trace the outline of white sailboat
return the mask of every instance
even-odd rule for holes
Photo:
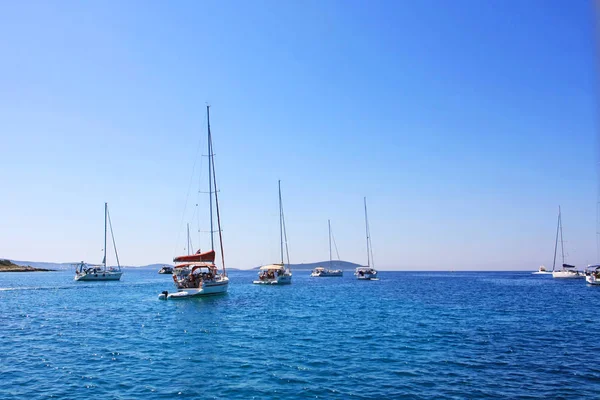
[[[287,240],[287,236],[282,202],[281,189],[281,181],[278,182],[279,192],[279,205],[280,227],[280,247],[281,263],[262,266],[259,270],[258,279],[253,281],[254,284],[272,285],[281,284],[291,284],[292,277],[292,273],[289,267],[289,254]],[[287,268],[284,262],[284,240],[285,242],[285,251],[287,258]]]
[[[343,270],[339,269],[327,269],[321,266],[320,266],[312,270],[311,277],[343,277]],[[331,268],[333,263],[332,258],[332,246],[331,248],[332,238],[331,227],[330,220],[328,220],[329,236],[329,268]],[[336,250],[337,252],[337,245]],[[339,260],[339,253],[338,258]]]
[[[164,291],[159,295],[159,299],[173,299],[214,295],[226,293],[228,289],[229,279],[226,272],[224,256],[218,197],[211,130],[210,129],[210,119],[209,106],[207,106],[208,146],[209,203],[210,219],[211,250],[203,252],[199,249],[196,253],[176,257],[172,260],[176,263],[174,268],[173,279],[177,292],[171,293]],[[213,209],[213,193],[216,210],[222,268],[220,273],[215,263],[216,254],[214,244]],[[188,254],[190,246],[189,233],[188,227]]]
[[[373,257],[372,250],[369,225],[368,221],[367,206],[366,197],[364,198],[365,218],[366,233],[367,249],[367,266],[360,267],[356,268],[354,275],[360,280],[378,280],[377,276],[377,272],[374,267]]]
[[[104,255],[102,264],[89,264],[82,261],[76,265],[76,273],[74,279],[76,281],[115,281],[120,280],[122,273],[119,261],[111,223],[107,203],[105,203],[105,219],[104,242]],[[110,227],[111,235],[117,263],[117,267],[107,267],[107,222]]]
[[[555,243],[555,248],[552,273],[553,278],[570,279],[574,279],[583,278],[584,274],[577,270],[575,266],[571,265],[565,263],[563,238],[562,227],[562,223],[561,210],[559,205],[559,210],[557,228],[557,233]],[[562,269],[558,270],[555,269],[558,239],[560,233],[561,252],[562,262]]]

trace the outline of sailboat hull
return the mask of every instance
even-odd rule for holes
[[[292,282],[292,276],[291,274],[287,275],[288,274],[280,276],[279,276],[274,279],[261,279],[253,281],[254,284],[273,285],[280,285],[291,284]]]
[[[101,271],[97,272],[79,274],[76,274],[74,280],[77,281],[119,281],[122,275],[122,272],[118,271],[117,272],[111,271]]]
[[[554,271],[556,272],[552,272],[552,274],[553,278],[570,279],[579,279],[584,278],[584,275],[580,273],[577,271]]]
[[[319,272],[315,272],[311,273],[311,277],[342,277],[343,275],[343,271],[317,271]]]
[[[159,295],[159,299],[178,299],[194,297],[203,297],[223,294],[228,292],[228,288],[229,282],[229,278],[225,277],[215,282],[207,282],[203,283],[202,288],[186,288],[178,289],[178,291],[173,293],[164,292]]]

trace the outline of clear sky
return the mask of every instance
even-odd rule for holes
[[[22,260],[60,262],[79,260],[101,261],[104,201],[109,202],[121,263],[131,265],[169,262],[185,248],[185,222],[191,222],[195,244],[207,248],[208,212],[196,193],[206,178],[206,125],[205,104],[210,102],[226,257],[230,267],[248,268],[278,260],[277,180],[281,178],[292,263],[328,259],[327,218],[331,222],[342,260],[366,263],[362,198],[368,198],[375,265],[382,269],[532,269],[552,263],[558,204],[562,206],[567,261],[580,266],[596,261],[596,210],[598,178],[596,33],[592,1],[483,1],[130,1],[10,1],[0,2],[0,187],[0,257]],[[195,203],[201,212],[199,234]]]

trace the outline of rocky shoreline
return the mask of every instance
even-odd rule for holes
[[[29,266],[23,266],[17,265],[13,263],[9,260],[0,260],[0,272],[38,272],[55,271],[50,269],[36,268]]]

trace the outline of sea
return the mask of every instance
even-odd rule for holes
[[[159,300],[158,293],[174,290],[171,275],[158,275],[156,269],[126,269],[120,282],[74,282],[72,271],[0,274],[0,399],[387,399],[600,398],[600,287],[590,287],[582,280],[560,280],[524,272],[380,272],[380,281],[357,281],[349,270],[341,278],[311,278],[308,271],[294,271],[292,285],[282,287],[253,285],[256,271],[229,271],[231,282],[228,294],[210,298]]]

